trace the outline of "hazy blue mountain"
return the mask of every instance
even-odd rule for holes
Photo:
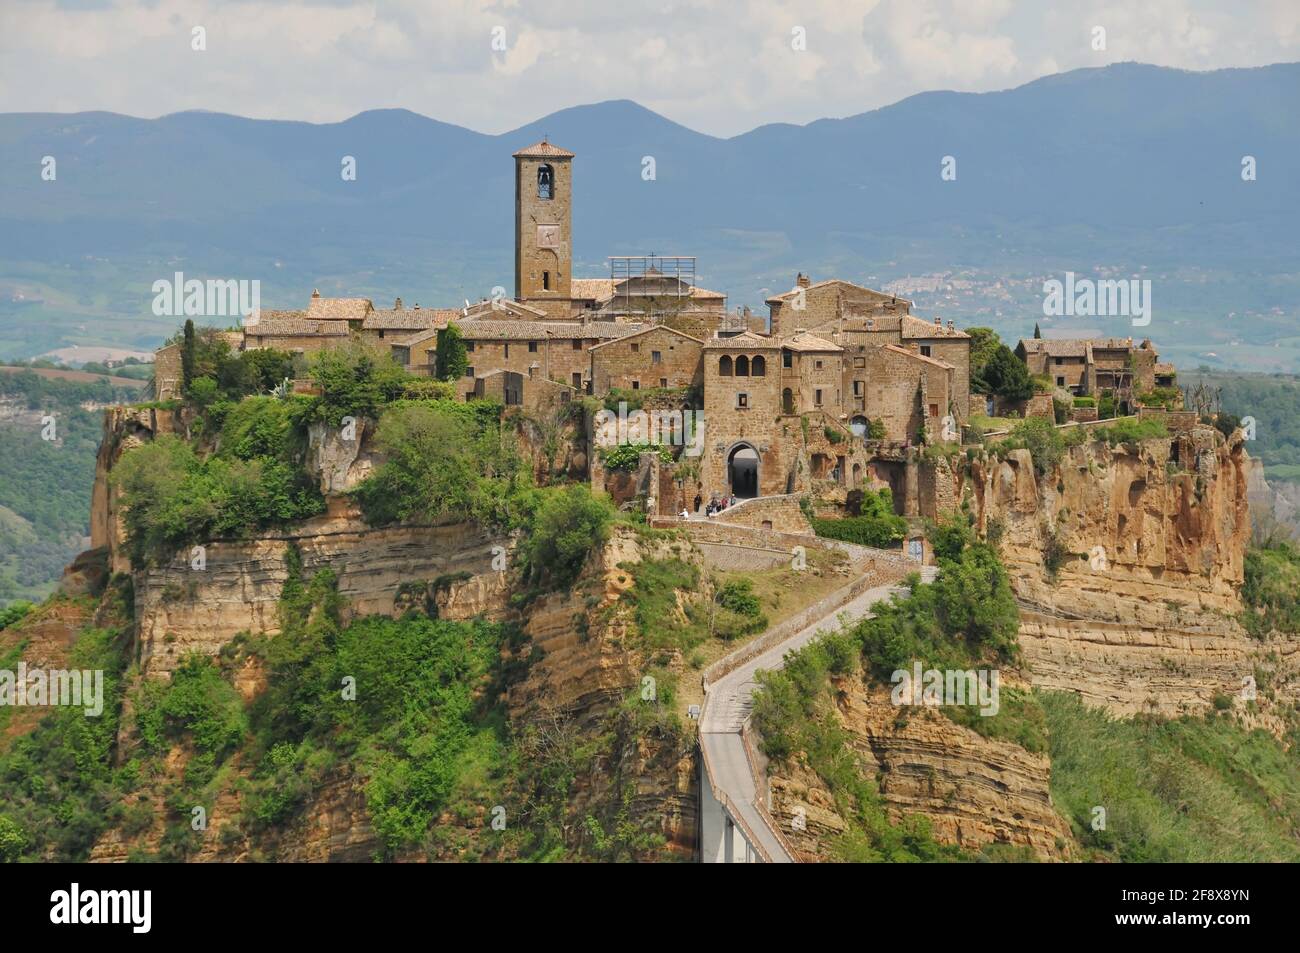
[[[147,121],[108,113],[0,114],[0,357],[30,354],[69,342],[153,345],[171,326],[148,313],[149,285],[179,267],[190,275],[261,278],[264,306],[300,306],[311,288],[434,304],[454,303],[512,285],[512,151],[543,137],[575,151],[575,250],[580,274],[607,274],[606,255],[650,252],[699,255],[700,282],[758,308],[767,291],[788,289],[796,269],[882,283],[910,275],[949,271],[973,283],[966,291],[913,294],[920,309],[1022,335],[1041,319],[1041,277],[1066,271],[1152,276],[1156,316],[1146,332],[1185,361],[1300,368],[1300,244],[1295,235],[1300,192],[1300,64],[1199,73],[1125,64],[1055,75],[1009,91],[984,94],[926,93],[869,113],[801,125],[771,124],[725,140],[698,133],[626,100],[569,108],[500,136],[488,136],[401,110],[371,111],[325,126],[192,111]],[[46,154],[58,159],[58,181],[42,182],[39,163]],[[339,175],[343,155],[357,158],[358,179],[347,183]],[[1258,181],[1241,181],[1242,155],[1257,157]],[[957,162],[957,181],[941,181],[940,162],[950,154]],[[1096,319],[1086,325],[1121,332],[1125,322]],[[644,156],[655,158],[656,179],[642,180]]]

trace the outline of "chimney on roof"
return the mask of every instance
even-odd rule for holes
[[[934,322],[936,326],[942,327],[942,319],[937,315]]]
[[[952,319],[949,319],[947,325],[950,330],[954,330],[954,323]]]
[[[314,299],[318,299],[321,297],[318,289],[314,289],[311,297]]]
[[[743,314],[745,318],[749,318],[751,315],[751,308],[746,304],[743,308]]]
[[[800,288],[808,288],[811,282],[809,276],[805,275],[801,272],[798,272],[796,280],[796,286]]]
[[[395,300],[394,310],[400,311],[403,310],[403,303],[401,298],[397,297]]]
[[[918,343],[914,342],[910,342],[908,346],[909,350],[915,353],[919,351]]]
[[[420,306],[418,302],[414,304],[414,310],[420,310]]]

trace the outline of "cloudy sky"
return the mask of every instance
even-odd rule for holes
[[[570,105],[626,97],[699,131],[726,137],[774,120],[799,123],[862,112],[929,89],[983,91],[1010,87],[1053,72],[1128,60],[1199,70],[1300,60],[1300,0],[688,0],[262,0],[0,0],[0,112],[107,110],[148,117],[199,108],[264,118],[336,121],[370,108],[401,107],[488,133],[505,131]],[[191,49],[196,26],[206,33],[206,51]],[[1094,49],[1097,26],[1105,30],[1105,50]]]

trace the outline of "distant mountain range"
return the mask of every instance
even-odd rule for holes
[[[894,287],[927,309],[966,323],[991,324],[1009,336],[1029,333],[1036,321],[1070,330],[1042,316],[1042,280],[1071,270],[1079,275],[1153,278],[1152,325],[1127,331],[1124,318],[1100,323],[1108,333],[1148,334],[1182,362],[1300,369],[1300,64],[1194,73],[1132,63],[1053,75],[1012,90],[985,94],[925,93],[872,112],[797,126],[774,123],[726,140],[692,131],[629,101],[612,101],[567,109],[500,136],[486,135],[401,110],[371,111],[325,126],[192,111],[149,120],[106,113],[0,114],[0,358],[25,356],[70,343],[149,347],[171,329],[148,312],[151,282],[181,268],[190,276],[259,278],[264,307],[301,307],[311,290],[448,306],[512,285],[512,151],[545,137],[576,152],[574,222],[577,275],[608,275],[607,255],[649,253],[699,256],[700,284],[729,293],[731,304],[760,307],[766,294],[790,288],[796,270]],[[356,157],[357,181],[340,177],[342,157]],[[1257,181],[1242,181],[1242,158],[1255,156]],[[41,159],[56,159],[56,181],[41,180]],[[956,181],[941,179],[943,157],[955,158]],[[655,179],[641,177],[645,156],[654,157]]]

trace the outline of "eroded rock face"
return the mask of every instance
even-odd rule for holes
[[[142,673],[147,676],[166,675],[190,652],[216,656],[223,645],[242,631],[261,633],[278,631],[278,604],[287,575],[286,552],[291,544],[300,550],[304,580],[323,568],[334,571],[350,617],[372,614],[397,615],[405,608],[398,597],[412,586],[427,585],[444,577],[458,577],[441,586],[440,612],[445,618],[466,619],[480,615],[499,620],[508,611],[506,574],[493,568],[494,547],[509,547],[511,540],[467,524],[371,528],[356,520],[324,517],[307,523],[294,532],[235,542],[213,542],[204,548],[204,569],[194,569],[190,552],[179,554],[168,566],[137,571],[135,575],[135,607]]]
[[[1124,715],[1144,711],[1173,715],[1206,709],[1217,695],[1240,696],[1243,679],[1261,665],[1286,674],[1300,657],[1295,642],[1263,643],[1251,639],[1237,621],[1250,526],[1248,507],[1249,460],[1240,440],[1227,441],[1210,428],[1200,428],[1173,440],[1151,440],[1124,448],[1089,443],[1068,451],[1058,470],[1035,480],[1027,451],[1016,451],[1004,461],[977,462],[954,478],[984,531],[1001,526],[1000,550],[1022,609],[1020,639],[1029,678],[1038,687],[1079,692],[1088,701]],[[1045,564],[1054,541],[1061,554],[1055,578]]]
[[[879,790],[893,821],[908,813],[928,817],[937,840],[975,851],[994,843],[1026,848],[1042,859],[1066,859],[1072,840],[1067,823],[1056,813],[1050,798],[1050,764],[1046,754],[1032,754],[1015,743],[987,739],[936,711],[920,707],[898,708],[891,703],[887,688],[867,686],[856,678],[836,682],[839,714],[865,771],[878,777]],[[797,852],[810,861],[829,858],[833,838],[847,828],[825,783],[804,765],[780,770],[770,779],[772,815]],[[805,814],[802,829],[793,822],[800,810]]]
[[[613,715],[628,693],[638,687],[645,658],[630,643],[629,614],[621,598],[633,585],[632,573],[623,567],[647,558],[692,558],[687,544],[649,544],[631,531],[617,528],[604,548],[592,556],[574,587],[542,597],[525,611],[524,631],[528,638],[524,651],[536,653],[526,678],[510,688],[508,703],[512,725],[544,724],[553,719],[572,720],[586,732],[613,732],[609,753],[591,776],[577,779],[572,810],[580,818],[588,804],[609,803],[617,783],[631,783],[635,790],[628,807],[629,817],[659,828],[669,853],[683,859],[693,858],[698,826],[698,778],[693,739],[653,738],[626,732]]]

